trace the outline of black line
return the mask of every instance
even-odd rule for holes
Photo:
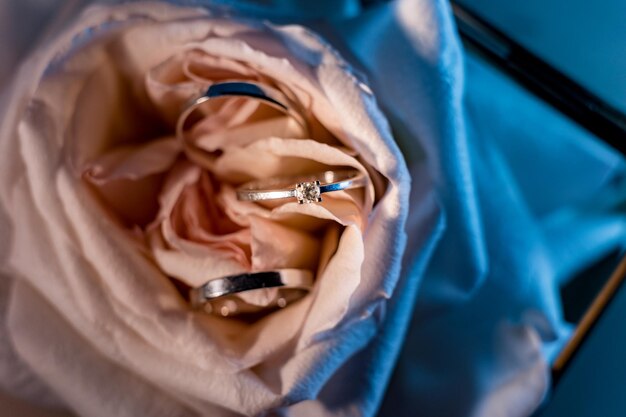
[[[626,156],[626,116],[604,101],[508,37],[503,33],[467,9],[453,2],[453,10],[459,32],[463,40],[472,46],[524,86],[578,124]]]

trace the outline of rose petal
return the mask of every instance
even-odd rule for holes
[[[231,147],[237,148],[247,146],[258,140],[270,137],[279,137],[304,138],[305,133],[303,129],[292,117],[286,116],[283,116],[259,121],[255,123],[249,123],[204,134],[199,134],[197,138],[194,142],[196,146],[210,152]]]
[[[172,137],[161,138],[144,144],[117,147],[113,150],[98,157],[85,166],[84,173],[88,180],[96,184],[101,185],[113,180],[124,179],[134,180],[165,171],[171,167],[177,158],[180,151],[180,145],[176,138]]]
[[[251,220],[252,252],[252,267],[254,271],[262,271],[274,269],[284,269],[288,268],[305,269],[315,271],[319,262],[319,242],[317,238],[299,229],[287,227],[277,222],[254,216]]]
[[[198,287],[213,279],[248,272],[250,268],[239,260],[228,257],[205,246],[188,242],[181,243],[174,249],[170,249],[157,231],[151,231],[149,235],[150,246],[155,260],[161,269],[168,275],[178,279],[191,287]]]

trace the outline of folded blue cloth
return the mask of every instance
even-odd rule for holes
[[[625,242],[625,216],[612,210],[625,196],[620,181],[624,174],[623,158],[476,57],[462,52],[446,2],[404,0],[378,7],[339,27],[374,82],[374,88],[398,133],[416,183],[421,184],[417,144],[423,147],[441,207],[442,226],[433,255],[422,275],[408,269],[404,271],[420,282],[409,333],[381,414],[392,416],[529,415],[542,399],[547,389],[549,362],[569,336],[572,327],[563,320],[558,288],[566,279]],[[421,202],[414,197],[411,210],[419,212]],[[411,264],[409,247],[407,265]]]

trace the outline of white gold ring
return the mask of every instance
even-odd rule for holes
[[[279,292],[278,296],[270,307],[282,307],[301,298],[313,288],[313,274],[310,270],[294,269],[281,269],[274,271],[246,273],[219,278],[211,280],[199,287],[190,290],[189,298],[193,308],[204,308],[206,312],[219,314],[225,316],[255,312],[259,309],[255,306],[251,306],[241,300],[236,300],[232,296],[240,293],[271,288],[277,288]]]
[[[322,201],[321,194],[337,191],[352,189],[366,186],[368,180],[361,172],[355,169],[344,169],[346,170],[329,171],[303,176],[279,178],[253,181],[245,184],[237,189],[237,198],[242,201],[263,201],[290,198],[294,198],[301,204],[307,204]]]
[[[178,120],[176,127],[176,131],[177,137],[182,138],[184,134],[186,125],[190,116],[198,112],[205,103],[221,98],[243,97],[258,100],[275,109],[293,118],[303,129],[307,130],[307,123],[301,114],[297,111],[295,103],[291,100],[283,93],[277,89],[264,84],[251,81],[226,81],[213,84],[199,96],[187,103]],[[203,115],[207,115],[206,111]]]

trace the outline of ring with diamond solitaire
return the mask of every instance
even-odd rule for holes
[[[294,198],[301,204],[308,204],[322,201],[322,194],[330,192],[352,189],[366,186],[368,180],[361,172],[355,169],[344,169],[335,171],[327,171],[316,174],[293,177],[275,178],[253,181],[245,184],[237,189],[237,199],[243,201],[263,201],[290,198]]]
[[[176,133],[177,137],[182,138],[185,130],[185,126],[189,118],[196,113],[202,113],[198,116],[208,116],[207,112],[201,112],[201,109],[205,103],[221,98],[243,97],[257,100],[291,117],[305,130],[307,130],[307,124],[304,118],[296,109],[297,105],[282,92],[275,88],[261,83],[250,81],[225,81],[213,84],[200,95],[187,103],[178,119],[176,127]]]
[[[282,307],[301,298],[313,288],[313,274],[310,270],[294,269],[282,269],[274,271],[260,272],[239,274],[210,280],[201,286],[190,290],[189,297],[193,308],[203,308],[206,312],[219,314],[225,317],[231,315],[257,312],[261,308],[247,303],[242,299],[231,297],[236,294],[251,291],[258,291],[263,289],[278,288],[278,295],[268,307]]]

